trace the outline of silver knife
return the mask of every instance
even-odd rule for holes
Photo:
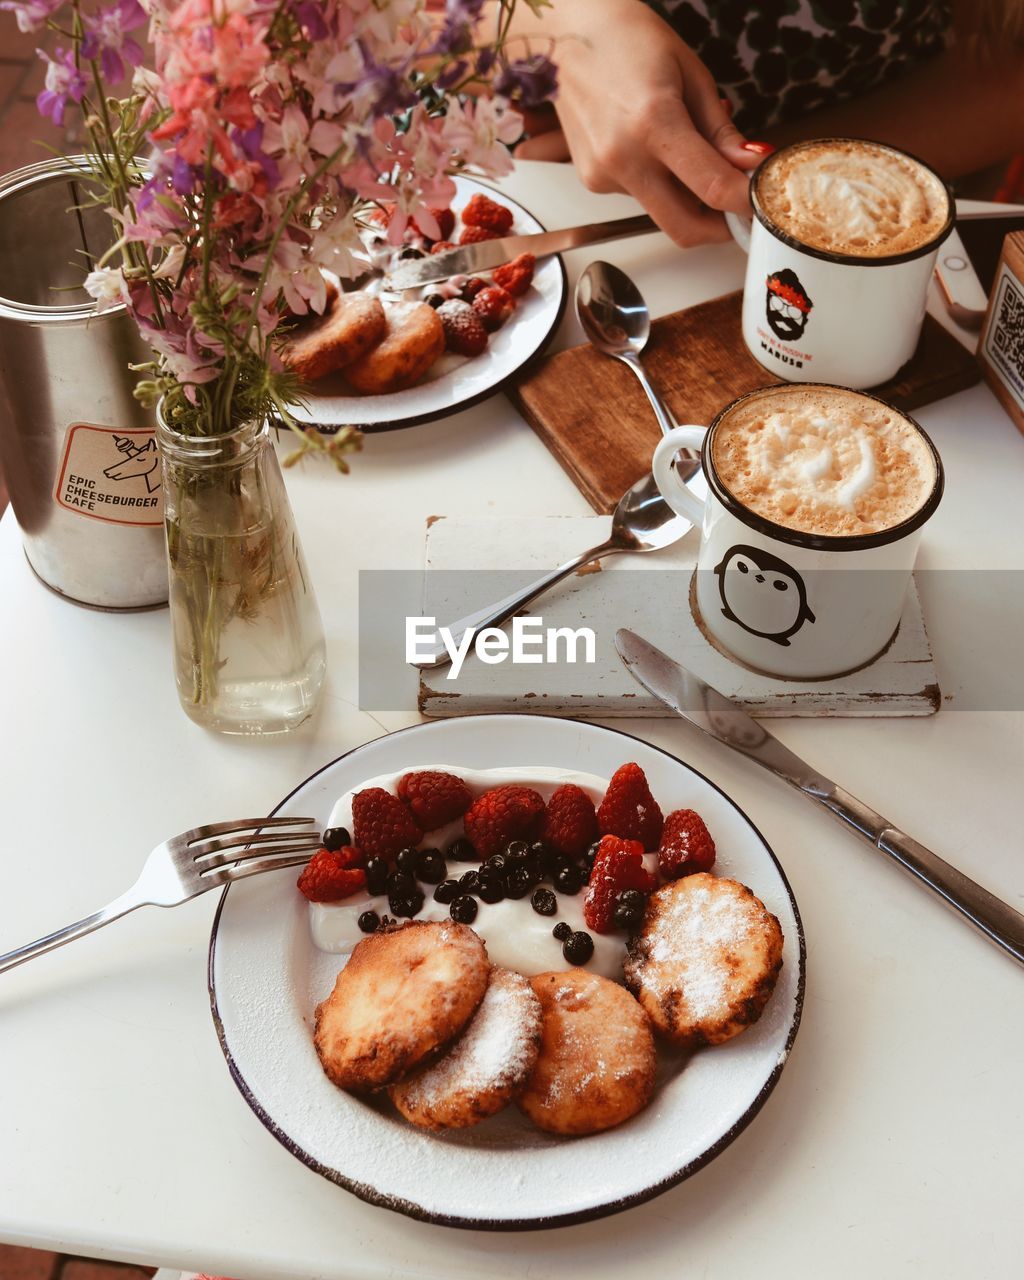
[[[622,628],[615,636],[616,649],[630,674],[659,700],[702,731],[771,771],[841,820],[912,875],[1019,962],[1024,963],[1024,916],[896,827],[879,814],[797,756],[737,705],[633,632]]]
[[[631,217],[559,230],[517,235],[469,244],[402,264],[384,278],[384,289],[396,292],[449,278],[454,275],[475,273],[507,263],[520,254],[528,252],[538,258],[567,251],[579,247],[657,231],[657,224],[646,214]]]

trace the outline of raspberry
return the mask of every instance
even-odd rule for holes
[[[434,243],[430,250],[431,255],[435,255],[457,247],[454,243],[448,240],[441,240]]]
[[[400,800],[381,788],[370,788],[354,794],[352,805],[354,843],[369,857],[381,857],[392,862],[400,850],[418,845],[422,838],[422,832]]]
[[[485,329],[489,332],[494,332],[502,326],[515,308],[515,299],[503,289],[497,286],[488,286],[478,292],[472,301],[472,306],[480,318]]]
[[[430,832],[462,816],[471,804],[472,798],[469,790],[463,780],[452,774],[439,771],[422,771],[405,774],[401,777],[396,788],[399,797],[409,809],[417,823],[424,832]]]
[[[682,809],[670,813],[665,821],[658,853],[659,868],[663,879],[670,880],[694,873],[709,871],[715,861],[716,852],[714,842],[701,816],[692,809]]]
[[[607,792],[597,812],[599,829],[602,834],[613,834],[625,839],[640,840],[646,850],[657,850],[664,822],[662,812],[653,797],[642,769],[636,763],[630,762],[620,767],[610,780]]]
[[[492,276],[493,282],[515,297],[524,295],[532,282],[536,261],[534,255],[524,252],[508,263],[494,269]]]
[[[469,357],[475,357],[485,349],[488,343],[488,335],[479,316],[471,305],[459,299],[449,299],[436,310],[443,323],[446,347],[450,352]]]
[[[463,245],[500,238],[500,233],[482,226],[467,226],[461,232],[458,243]]]
[[[545,803],[536,791],[523,786],[507,784],[486,792],[475,800],[464,816],[465,832],[473,844],[479,857],[485,859],[497,853],[504,853],[507,844],[514,839],[531,839],[543,816]]]
[[[512,230],[513,215],[511,210],[478,192],[469,201],[462,212],[462,220],[464,227],[476,227],[489,230],[497,237],[506,235]]]
[[[600,842],[584,899],[583,914],[588,927],[599,933],[609,933],[616,927],[615,918],[619,895],[626,890],[634,890],[646,895],[656,887],[656,879],[643,866],[644,847],[640,841],[619,838],[613,835],[605,835]]]
[[[348,847],[340,851],[317,850],[298,878],[297,885],[301,893],[311,902],[334,902],[348,897],[365,888],[366,882],[365,872],[360,868],[351,865],[344,855],[351,854],[363,857],[359,850]]]
[[[471,302],[483,290],[487,287],[487,280],[478,276],[469,276],[465,280],[461,287],[459,295],[464,301]]]
[[[581,857],[598,837],[597,817],[593,803],[585,791],[575,784],[566,784],[559,787],[550,798],[539,833],[541,838],[557,852],[572,858]]]
[[[426,212],[436,220],[440,234],[435,237],[431,229],[419,222],[419,214],[413,216],[413,221],[418,231],[429,239],[436,239],[440,241],[447,241],[452,234],[455,226],[455,214],[450,208],[441,208],[431,207]]]

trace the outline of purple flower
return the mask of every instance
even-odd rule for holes
[[[330,33],[323,16],[323,5],[315,0],[302,0],[295,4],[293,10],[296,19],[304,29],[312,41],[324,40]]]
[[[44,27],[54,12],[62,6],[65,0],[1,0],[0,9],[15,12],[19,30],[26,33],[36,31]]]
[[[280,180],[280,171],[276,161],[262,150],[264,127],[262,123],[258,123],[250,129],[232,128],[231,139],[247,159],[259,165],[265,176],[270,189],[276,188]]]
[[[557,69],[550,59],[540,53],[506,63],[494,84],[495,93],[513,99],[526,108],[537,106],[554,97],[557,91]]]
[[[117,83],[125,77],[125,62],[136,67],[142,62],[143,52],[139,44],[125,33],[147,23],[146,14],[136,0],[118,0],[115,5],[83,17],[86,31],[81,48],[83,57],[90,61],[99,59],[104,78],[111,83]]]
[[[80,102],[85,92],[86,80],[75,64],[74,52],[58,48],[54,59],[42,50],[37,50],[37,54],[47,65],[44,90],[37,96],[36,102],[39,112],[49,118],[58,126],[62,125],[65,110],[69,99]]]

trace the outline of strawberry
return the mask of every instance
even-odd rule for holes
[[[532,282],[536,260],[531,253],[522,253],[510,262],[495,268],[492,274],[492,281],[515,297],[524,295]]]
[[[479,316],[471,305],[459,299],[449,299],[436,309],[443,323],[446,348],[452,353],[470,357],[478,356],[488,345],[488,335]]]
[[[598,837],[598,826],[594,804],[583,789],[574,784],[564,784],[557,789],[549,800],[539,833],[540,838],[558,853],[574,858],[581,857]]]
[[[352,802],[354,843],[369,857],[380,857],[391,862],[402,849],[418,846],[422,838],[422,832],[401,800],[378,787],[356,792]]]
[[[663,879],[670,880],[694,873],[709,871],[715,861],[716,851],[714,842],[703,820],[698,813],[690,809],[682,809],[671,812],[665,820],[658,852],[659,868]]]
[[[434,243],[431,247],[430,254],[433,255],[448,251],[457,247],[454,243],[448,240],[441,240]]]
[[[459,237],[458,245],[463,245],[500,238],[500,233],[481,226],[467,226],[462,231]]]
[[[463,780],[452,774],[440,771],[421,771],[404,774],[400,779],[396,788],[399,797],[411,812],[417,823],[424,832],[430,832],[462,816],[472,803],[471,793]]]
[[[472,301],[472,306],[480,318],[485,329],[489,332],[494,332],[502,326],[515,308],[515,299],[503,289],[497,286],[488,286],[479,291]]]
[[[635,763],[630,762],[620,767],[613,776],[597,813],[600,833],[617,835],[622,838],[639,840],[647,850],[657,850],[664,822],[662,812],[653,797],[642,769]]]
[[[630,889],[647,896],[657,885],[656,878],[647,871],[643,864],[644,845],[639,841],[619,838],[613,835],[605,835],[600,842],[584,899],[583,912],[586,925],[597,933],[609,933],[616,927],[615,916],[619,895]]]
[[[337,851],[321,849],[315,853],[298,878],[297,885],[301,893],[311,902],[334,902],[348,897],[365,888],[366,884],[365,872],[359,867],[353,866],[350,859],[345,856],[354,854],[361,858],[360,850],[347,847]]]
[[[464,821],[465,832],[482,860],[505,850],[510,841],[532,838],[542,820],[545,808],[543,800],[536,791],[520,785],[506,784],[486,792],[475,800],[465,814]]]
[[[476,227],[488,230],[496,237],[507,235],[512,230],[513,220],[512,211],[481,193],[473,195],[462,211],[462,220],[464,227]]]

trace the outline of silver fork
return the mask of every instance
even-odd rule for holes
[[[314,818],[281,817],[244,819],[200,826],[159,844],[148,856],[138,879],[129,890],[100,910],[68,926],[0,956],[0,973],[101,927],[143,905],[176,906],[207,891],[262,872],[306,863],[320,845],[321,833],[308,827]],[[279,828],[304,826],[303,830],[265,832],[266,827]]]

